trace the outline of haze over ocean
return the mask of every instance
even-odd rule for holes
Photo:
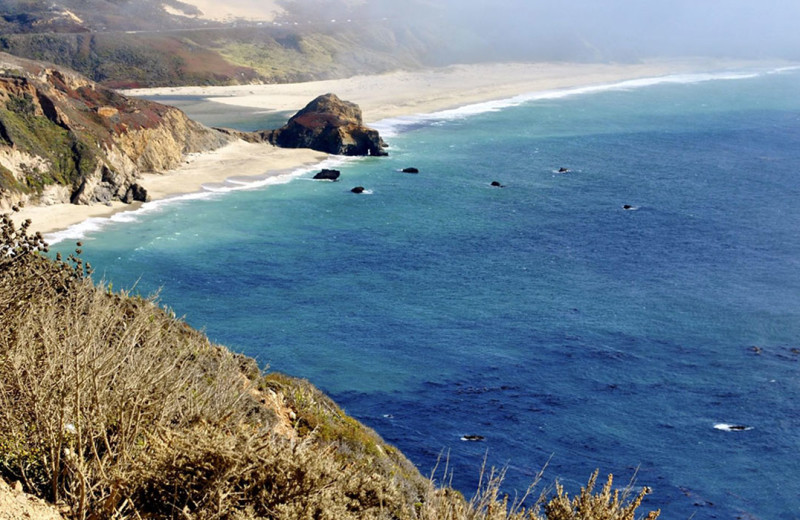
[[[119,214],[96,230],[96,221],[70,231],[55,249],[70,251],[74,237],[84,235],[84,257],[115,287],[160,293],[161,301],[220,343],[255,357],[273,369],[309,379],[429,473],[442,453],[449,453],[454,485],[470,497],[475,488],[484,455],[492,466],[508,465],[507,491],[522,490],[550,458],[544,481],[559,478],[571,492],[597,468],[624,484],[638,468],[638,483],[654,488],[645,505],[662,508],[664,518],[800,518],[800,377],[800,204],[800,70],[787,69],[764,72],[687,76],[526,97],[427,116],[379,122],[391,156],[341,161],[341,182],[313,182],[308,171],[285,183],[232,184],[209,192],[151,205],[137,214]],[[348,192],[357,184],[368,188],[363,196]],[[421,169],[418,175],[398,172],[409,165]],[[482,442],[461,441],[464,435],[483,436]]]

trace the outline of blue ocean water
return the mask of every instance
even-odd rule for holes
[[[633,477],[653,489],[644,507],[664,509],[663,518],[800,518],[800,204],[800,70],[685,76],[534,96],[426,116],[379,122],[391,146],[390,157],[340,161],[341,182],[312,182],[308,171],[285,183],[255,183],[146,206],[142,212],[89,223],[57,238],[84,236],[84,256],[114,287],[152,293],[212,338],[277,370],[309,379],[401,450],[426,474],[447,453],[454,485],[469,496],[476,488],[482,461],[508,468],[506,491],[522,491],[549,459],[544,481],[560,480],[572,492],[597,468],[623,484]],[[464,435],[482,435],[482,442],[462,442]],[[348,192],[356,184],[368,188],[362,196]],[[417,175],[398,172],[409,165],[420,168]],[[68,252],[72,238],[57,245]]]

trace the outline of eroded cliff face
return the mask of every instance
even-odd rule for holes
[[[186,154],[214,149],[228,143],[231,138],[188,119],[180,110],[156,103],[130,98],[96,84],[73,72],[0,53],[0,209],[22,202],[37,204],[65,203],[88,204],[130,199],[132,193],[142,193],[131,189],[140,173],[165,171],[178,165]]]

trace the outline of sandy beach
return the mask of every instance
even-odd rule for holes
[[[702,72],[763,66],[763,63],[701,59],[655,61],[633,64],[550,63],[514,63],[458,65],[443,68],[412,71],[399,71],[380,75],[356,76],[345,79],[289,84],[250,85],[219,87],[193,87],[142,89],[123,91],[127,95],[199,96],[213,102],[242,107],[251,107],[255,110],[297,111],[318,95],[330,92],[361,107],[365,121],[369,123],[387,118],[438,111],[486,101],[509,98],[517,95],[543,91],[612,83],[621,81],[683,73]]]
[[[197,96],[222,106],[250,107],[255,111],[297,111],[319,94],[331,92],[360,106],[367,122],[405,115],[427,113],[534,92],[596,85],[675,74],[751,68],[770,64],[696,59],[662,61],[634,64],[518,63],[498,64],[460,65],[437,69],[392,72],[386,74],[293,84],[248,85],[224,87],[174,87],[124,91],[129,96]],[[144,173],[141,182],[154,200],[202,190],[204,185],[223,182],[231,177],[276,175],[325,160],[325,154],[309,150],[281,149],[264,144],[236,142],[215,151],[188,157],[182,166],[172,171]],[[136,210],[139,206],[115,203],[110,206],[80,206],[65,204],[40,207],[27,207],[14,215],[15,220],[33,219],[32,230],[47,233],[68,228],[89,218],[109,216],[120,211]]]

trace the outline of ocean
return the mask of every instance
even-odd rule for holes
[[[340,182],[311,181],[315,168],[276,179],[238,181],[205,192],[146,205],[140,211],[87,222],[50,238],[66,253],[80,236],[85,257],[114,288],[151,294],[217,342],[256,358],[265,367],[311,380],[356,417],[399,448],[426,474],[447,457],[454,486],[470,497],[477,487],[482,463],[507,469],[505,491],[520,494],[545,464],[544,483],[558,479],[572,493],[597,469],[621,486],[633,479],[652,488],[643,508],[662,508],[662,518],[800,519],[800,95],[800,69],[779,69],[671,77],[536,94],[439,113],[376,122],[390,146],[388,158],[335,159],[321,165],[342,170]],[[355,185],[367,188],[361,196],[350,192]],[[418,167],[419,174],[401,173],[404,167]]]

